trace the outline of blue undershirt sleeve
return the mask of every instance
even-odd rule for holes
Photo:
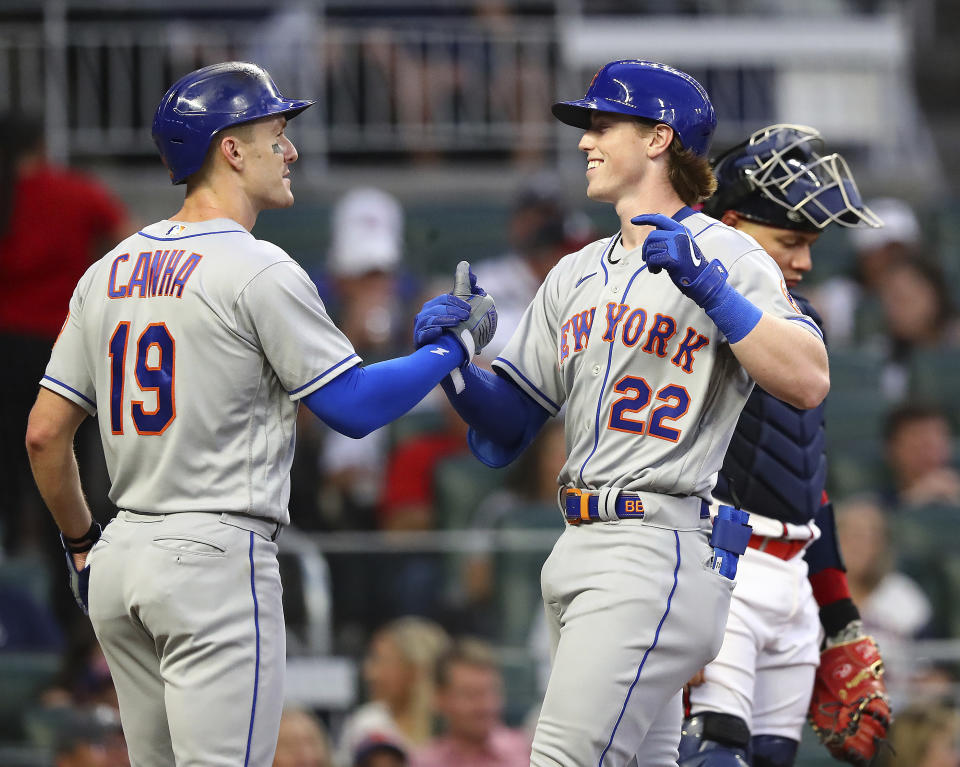
[[[507,465],[520,455],[537,434],[550,415],[547,411],[507,379],[475,365],[469,365],[463,371],[465,390],[457,395],[449,379],[444,379],[442,386],[453,407],[469,426],[468,445],[475,456],[484,464],[496,468]]]
[[[410,355],[380,362],[367,367],[355,366],[303,398],[304,404],[319,418],[336,431],[354,438],[360,438],[389,423],[407,412],[456,367],[464,363],[466,354],[461,344],[446,332],[437,341],[422,347]]]

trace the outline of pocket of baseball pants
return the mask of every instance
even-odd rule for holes
[[[712,556],[700,564],[703,570],[710,574],[710,576],[720,581],[731,591],[733,590],[737,581],[726,576],[713,569],[712,564]]]
[[[168,535],[154,537],[152,541],[154,546],[180,554],[213,557],[225,557],[227,550],[219,544],[211,540],[185,534],[170,534]]]

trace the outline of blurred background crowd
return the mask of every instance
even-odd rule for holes
[[[814,271],[799,288],[825,317],[833,384],[827,407],[828,480],[853,597],[884,655],[897,720],[889,765],[960,766],[960,313],[960,220],[956,203],[960,12],[950,0],[488,0],[268,2],[200,0],[5,0],[0,12],[0,387],[0,766],[115,767],[127,764],[110,676],[88,622],[71,601],[55,529],[34,487],[22,443],[27,415],[74,285],[87,266],[127,233],[175,211],[182,189],[170,187],[148,137],[154,106],[168,85],[190,69],[218,61],[247,58],[268,67],[285,95],[320,100],[289,132],[302,157],[293,170],[294,208],[262,214],[254,233],[283,247],[308,269],[333,317],[367,363],[412,351],[412,319],[424,299],[451,287],[454,264],[466,257],[499,306],[500,330],[482,360],[497,356],[547,271],[562,257],[617,226],[605,208],[586,202],[577,134],[551,119],[549,104],[581,93],[594,70],[614,57],[662,60],[694,74],[710,91],[719,114],[716,152],[774,121],[815,125],[848,160],[884,229],[828,230],[813,249]],[[292,481],[291,526],[279,539],[289,653],[288,696],[275,763],[277,767],[525,765],[548,660],[539,596],[539,568],[564,525],[554,497],[564,450],[562,422],[551,422],[518,462],[504,470],[486,469],[466,449],[464,426],[439,394],[394,424],[359,441],[343,437],[302,411]],[[76,447],[91,507],[102,524],[113,515],[96,425],[88,420]],[[831,764],[808,732],[798,765]]]

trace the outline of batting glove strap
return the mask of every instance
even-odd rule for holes
[[[470,358],[475,354],[479,354],[484,347],[492,340],[497,327],[498,317],[493,297],[485,293],[470,296],[467,300],[470,308],[470,314],[467,319],[454,325],[451,330],[466,351],[466,360],[465,364],[469,364]]]
[[[751,332],[762,317],[762,311],[726,282],[726,273],[724,269],[722,282],[717,289],[711,289],[703,306],[706,313],[713,321],[731,344],[738,342]],[[698,282],[711,272],[709,267],[697,280]],[[723,268],[718,262],[714,261],[709,266]]]

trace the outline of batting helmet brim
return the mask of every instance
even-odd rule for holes
[[[589,129],[591,125],[591,115],[599,112],[622,113],[621,109],[603,99],[581,99],[577,100],[554,103],[551,110],[553,115],[562,122],[573,127],[585,130]]]

